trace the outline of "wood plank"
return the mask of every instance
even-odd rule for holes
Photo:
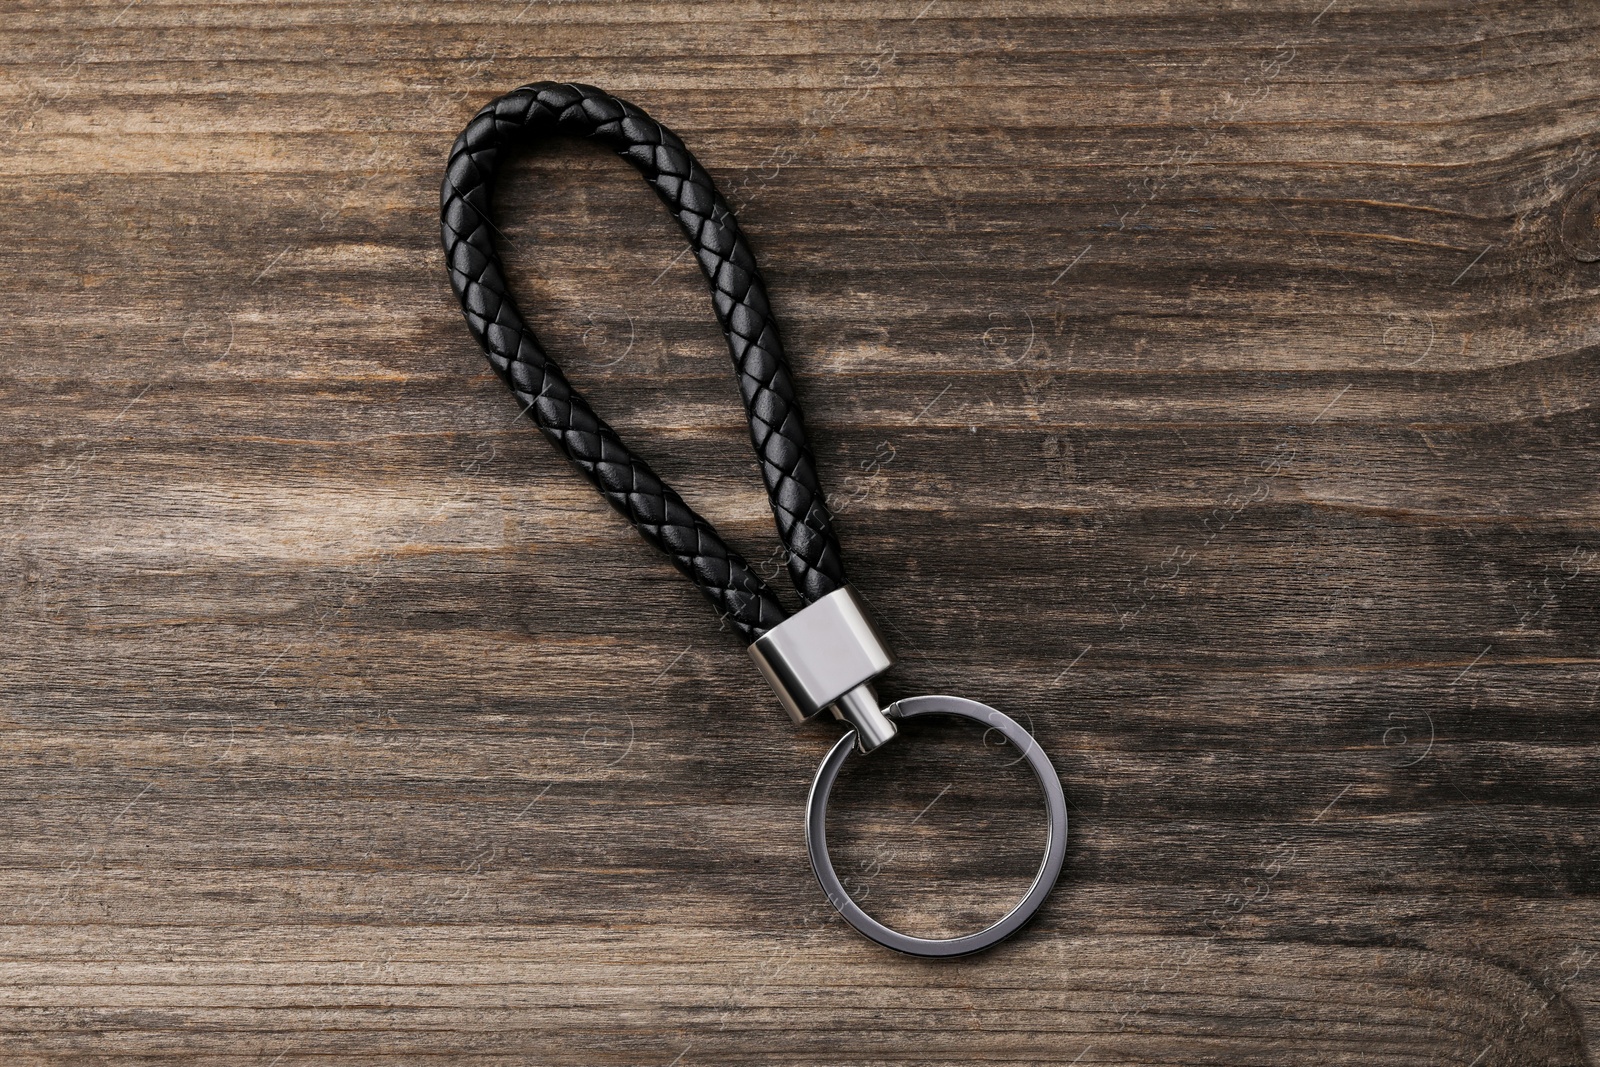
[[[1595,860],[1600,681],[1600,276],[1562,241],[1563,211],[1600,172],[1595,10],[1582,4],[1045,1],[689,4],[32,1],[0,28],[0,400],[0,619],[0,1043],[26,1063],[530,1063],[1591,1064],[1600,1045],[1600,869]],[[898,958],[853,936],[820,896],[803,854],[800,804],[832,730],[791,728],[703,601],[532,433],[470,342],[442,273],[435,212],[443,154],[474,108],[524,80],[593,81],[637,101],[684,135],[737,206],[771,283],[853,576],[902,655],[885,695],[951,690],[1028,722],[1063,773],[1073,820],[1066,873],[1035,925],[990,955],[940,965]],[[509,167],[498,203],[518,296],[550,349],[619,429],[739,546],[777,576],[770,519],[703,284],[671,223],[627,166],[579,144],[533,150]],[[878,915],[929,935],[971,929],[1004,910],[1029,879],[1040,835],[1037,798],[1012,758],[963,728],[932,727],[840,781],[834,862]]]

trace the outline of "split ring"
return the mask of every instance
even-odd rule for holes
[[[871,918],[846,892],[827,853],[826,820],[828,797],[839,773],[856,744],[853,730],[840,739],[820,764],[808,798],[806,823],[807,845],[813,869],[829,901],[849,924],[872,941],[907,954],[921,957],[950,958],[982,951],[1017,932],[1032,918],[1053,887],[1064,862],[1067,833],[1066,799],[1057,773],[1032,736],[1014,720],[995,709],[968,699],[940,695],[909,698],[892,704],[884,713],[890,718],[903,721],[923,716],[946,715],[969,719],[1001,733],[1024,757],[1037,779],[1045,800],[1048,828],[1045,855],[1030,888],[1021,901],[996,923],[976,933],[945,939],[922,938],[900,933]]]

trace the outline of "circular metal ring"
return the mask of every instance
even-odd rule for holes
[[[829,901],[856,930],[877,943],[914,956],[948,958],[982,951],[1012,935],[1029,921],[1054,886],[1063,864],[1068,833],[1065,797],[1057,773],[1032,736],[1013,719],[979,702],[951,696],[920,696],[899,701],[886,710],[887,716],[902,721],[923,716],[948,715],[969,719],[996,730],[1021,752],[1039,782],[1045,801],[1048,825],[1045,855],[1030,888],[1021,901],[996,923],[976,933],[945,939],[920,938],[895,931],[869,916],[846,892],[827,853],[826,817],[829,792],[856,743],[853,731],[842,737],[820,764],[808,798],[806,832],[811,865]]]

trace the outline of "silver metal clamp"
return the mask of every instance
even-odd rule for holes
[[[795,724],[805,722],[826,709],[855,729],[857,749],[866,754],[896,736],[896,726],[881,709],[869,682],[894,664],[892,655],[857,594],[848,585],[816,601],[768,631],[748,647],[749,654]]]

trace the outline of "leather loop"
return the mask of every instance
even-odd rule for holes
[[[733,213],[706,172],[677,136],[639,108],[589,85],[546,83],[525,85],[489,103],[471,120],[452,148],[441,193],[442,233],[449,275],[471,330],[492,365],[544,433],[645,537],[664,551],[751,643],[788,614],[760,576],[590,408],[527,327],[508,289],[489,214],[497,169],[507,151],[556,134],[581,137],[604,144],[634,164],[678,220],[711,287],[715,312],[727,339],[777,527],[787,551],[790,574],[803,601],[809,604],[846,584],[840,554],[762,278]]]

